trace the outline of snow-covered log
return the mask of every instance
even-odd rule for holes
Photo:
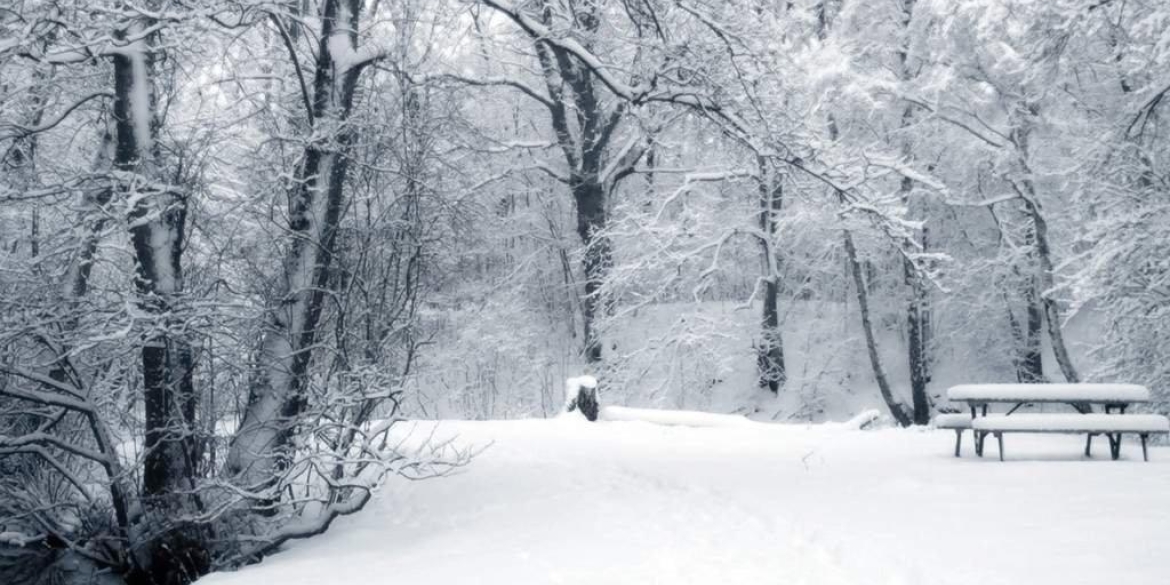
[[[601,419],[607,421],[638,421],[661,425],[693,427],[713,427],[717,428],[757,426],[761,424],[750,420],[741,415],[710,413],[705,412],[678,410],[668,410],[607,406],[601,410]]]
[[[697,428],[779,428],[793,425],[785,425],[754,421],[742,415],[680,410],[670,410],[606,406],[600,410],[600,419],[606,421],[637,421],[669,426],[679,426]],[[862,412],[848,420],[843,422],[827,422],[820,424],[819,428],[837,430],[861,430],[880,417],[880,412],[874,408]]]

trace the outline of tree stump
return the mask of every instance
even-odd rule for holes
[[[593,422],[597,420],[600,408],[597,381],[593,376],[586,375],[574,378],[569,378],[566,382],[566,403],[565,412],[572,412],[577,409],[589,421]]]

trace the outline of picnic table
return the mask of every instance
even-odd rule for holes
[[[1067,404],[1082,414],[1090,413],[1092,404],[1101,404],[1107,412],[1115,411],[1123,414],[1130,405],[1149,402],[1150,398],[1149,391],[1143,386],[1131,384],[1074,383],[1028,384],[1015,383],[1011,384],[965,384],[952,387],[948,390],[948,398],[953,402],[966,402],[975,418],[977,409],[981,409],[983,417],[987,415],[988,406],[995,403],[1014,404],[1008,415],[1026,404],[1049,403]]]
[[[1112,459],[1120,458],[1121,438],[1124,433],[1137,434],[1141,440],[1144,459],[1148,461],[1147,439],[1150,434],[1170,432],[1170,423],[1165,416],[1124,414],[1129,407],[1150,401],[1149,391],[1145,387],[1131,384],[967,384],[955,386],[948,390],[948,398],[953,402],[965,403],[970,411],[970,416],[963,414],[944,414],[936,418],[936,427],[956,430],[955,456],[960,456],[962,430],[971,429],[974,436],[976,454],[981,457],[986,436],[991,433],[997,439],[1001,462],[1003,458],[1003,434],[1011,432],[1087,434],[1085,456],[1091,456],[1092,437],[1101,433],[1108,437]],[[1048,413],[1013,414],[1027,404],[1067,404],[1076,414]],[[1011,405],[1005,414],[989,414],[989,407],[995,404]],[[1101,405],[1105,414],[1093,414],[1093,405]]]

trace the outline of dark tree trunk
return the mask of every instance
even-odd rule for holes
[[[910,426],[912,421],[900,402],[894,397],[878,352],[869,310],[866,272],[872,274],[873,270],[872,263],[866,262],[864,266],[859,260],[851,233],[847,229],[843,233],[843,239],[846,256],[847,279],[851,275],[859,307],[860,317],[867,348],[867,352],[879,391],[891,414],[900,426]],[[825,1],[817,4],[819,37],[823,40],[827,37],[830,19]],[[835,142],[838,138],[839,129],[834,116],[830,113],[826,121],[830,139]],[[837,192],[838,202],[844,205],[844,198],[842,192]],[[908,185],[903,181],[903,188]]]
[[[774,394],[778,394],[779,390],[786,382],[786,375],[782,335],[779,325],[779,287],[775,279],[765,281],[765,288],[762,324],[762,338],[758,353],[759,385],[767,388]]]
[[[1057,300],[1052,297],[1055,281],[1054,274],[1055,270],[1052,260],[1047,234],[1047,224],[1034,198],[1034,189],[1029,181],[1024,182],[1033,197],[1025,202],[1034,228],[1035,249],[1038,262],[1039,276],[1039,286],[1043,291],[1039,296],[1053,351],[1057,364],[1065,378],[1069,382],[1076,383],[1081,380],[1073,363],[1063,336],[1063,319]]]
[[[853,282],[858,302],[861,322],[866,342],[868,355],[879,390],[891,414],[900,426],[908,426],[912,425],[912,419],[905,411],[901,403],[894,397],[878,352],[869,311],[868,298],[868,292],[864,281],[863,268],[858,260],[856,251],[851,234],[847,230],[844,234],[844,245],[846,253],[847,263],[853,278]]]
[[[545,105],[549,110],[551,124],[570,173],[569,186],[576,205],[577,232],[585,248],[583,264],[585,291],[582,307],[584,338],[584,356],[587,362],[596,363],[602,360],[603,346],[596,321],[611,311],[611,305],[601,292],[612,267],[612,242],[604,232],[608,219],[609,199],[615,183],[623,174],[619,172],[603,177],[608,146],[624,115],[627,105],[623,102],[606,110],[599,99],[597,83],[591,70],[577,62],[575,57],[563,49],[534,36],[532,42],[543,73],[548,95]],[[581,34],[584,45],[589,49],[600,24],[597,3],[583,3],[573,8],[575,31]],[[539,18],[548,26],[552,21],[552,7],[545,1],[539,4]],[[620,161],[631,165],[644,154],[645,149],[638,149],[630,161]]]
[[[131,581],[171,583],[188,583],[209,570],[209,560],[200,531],[187,524],[200,505],[195,496],[195,395],[192,381],[193,355],[187,338],[173,332],[183,327],[175,313],[180,308],[183,286],[181,259],[185,236],[186,199],[171,187],[158,187],[170,183],[162,170],[157,142],[157,109],[154,87],[154,34],[128,44],[128,50],[113,57],[115,93],[113,116],[115,127],[114,168],[135,177],[118,187],[137,201],[130,214],[130,231],[136,261],[135,284],[139,309],[154,319],[151,336],[144,340],[141,356],[145,429],[145,456],[142,489],[146,526],[133,528],[148,540],[131,543],[134,566],[129,575]],[[135,22],[129,34],[150,26],[148,22]]]
[[[904,269],[906,273],[906,280],[910,290],[910,298],[907,310],[908,356],[912,398],[914,425],[928,425],[930,418],[930,404],[927,394],[928,377],[924,303],[925,291],[916,269],[910,260],[904,259]]]
[[[914,424],[924,425],[929,423],[931,404],[927,393],[929,352],[926,323],[928,310],[926,288],[919,270],[909,258],[903,258],[904,279],[909,293],[906,316],[908,339],[908,359]],[[911,67],[908,44],[901,44],[896,51],[900,69],[900,77],[903,82],[909,82],[916,76]],[[902,4],[901,24],[904,31],[909,31],[914,16],[915,0],[904,0]],[[907,177],[903,177],[900,187],[903,203],[910,209],[914,208],[912,199],[913,181]],[[914,106],[907,104],[903,110],[900,126],[904,131],[912,124],[914,116]],[[912,157],[912,145],[905,140],[902,144],[902,155],[908,159]],[[916,233],[915,238],[925,251],[925,233],[919,238]]]
[[[583,266],[585,281],[585,295],[583,301],[583,315],[586,361],[592,364],[601,361],[602,351],[600,336],[596,328],[597,317],[608,313],[609,306],[601,292],[612,265],[612,254],[611,241],[603,232],[607,222],[607,201],[604,187],[597,180],[587,180],[571,185],[577,209],[577,232],[585,247]]]
[[[193,440],[190,426],[195,398],[191,381],[191,351],[187,340],[163,332],[147,340],[141,354],[146,425],[144,491],[150,497],[190,488],[192,479],[189,475]],[[181,256],[185,226],[185,201],[177,193],[155,191],[142,198],[131,214],[131,233],[136,262],[135,284],[141,308],[167,325],[173,324],[175,304],[182,290]],[[133,172],[150,179],[158,179],[160,174],[154,145],[141,143],[144,136],[153,140],[156,135],[153,98],[149,104],[133,104],[135,84],[151,84],[151,55],[145,49],[140,57],[145,63],[135,64],[133,58],[121,55],[114,57],[115,77],[114,117],[116,129],[115,167],[122,171]],[[145,107],[150,114],[145,116],[134,111]],[[125,188],[150,189],[142,184]],[[153,89],[137,95],[153,95]],[[150,128],[140,128],[145,122]]]
[[[759,218],[761,253],[763,268],[764,294],[761,324],[761,341],[757,351],[759,386],[768,388],[773,394],[777,394],[786,381],[783,341],[780,329],[779,310],[779,270],[780,260],[775,250],[776,218],[782,207],[783,200],[781,179],[769,166],[764,156],[758,156],[757,161],[760,174],[759,191]]]
[[[909,296],[907,304],[906,318],[908,339],[907,348],[914,425],[925,425],[929,423],[931,406],[927,392],[928,374],[928,349],[925,330],[927,297],[922,275],[919,270],[909,258],[902,258],[904,280]],[[902,200],[909,205],[913,184],[909,178],[903,178],[901,184]],[[904,114],[904,126],[912,112],[908,107]]]
[[[1035,118],[1040,115],[1040,106],[1036,103],[1021,103],[1020,111],[1021,120],[1017,123],[1011,137],[1017,148],[1018,163],[1024,177],[1018,180],[1012,179],[1012,185],[1023,200],[1026,212],[1030,221],[1030,243],[1033,249],[1036,280],[1034,286],[1039,292],[1040,304],[1057,364],[1066,380],[1073,383],[1079,382],[1080,378],[1069,353],[1062,332],[1063,320],[1058,302],[1052,296],[1055,286],[1055,268],[1048,236],[1047,222],[1042,212],[1035,185],[1031,178],[1030,160],[1030,140]]]
[[[289,196],[289,230],[293,235],[286,259],[280,293],[271,302],[257,366],[251,382],[247,408],[227,456],[224,472],[237,484],[253,490],[271,490],[279,482],[279,474],[289,459],[288,447],[299,417],[307,407],[308,369],[319,333],[318,327],[330,281],[330,268],[335,250],[337,230],[344,205],[344,185],[349,162],[349,150],[356,137],[356,129],[348,124],[356,86],[363,64],[352,64],[347,68],[333,59],[330,41],[337,29],[346,29],[348,49],[356,50],[360,2],[356,0],[328,0],[323,8],[310,116],[314,125],[314,139],[307,144]],[[270,511],[272,501],[260,502]]]
[[[1041,339],[1043,323],[1043,313],[1040,303],[1036,282],[1034,278],[1028,278],[1024,290],[1024,296],[1026,315],[1020,370],[1020,381],[1026,383],[1040,383],[1045,381],[1043,365]]]

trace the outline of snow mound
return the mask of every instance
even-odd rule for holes
[[[936,428],[943,429],[969,429],[972,425],[972,417],[967,414],[940,414],[934,418],[933,423]]]
[[[608,421],[639,421],[662,425],[673,425],[689,427],[715,427],[719,428],[734,427],[758,427],[764,424],[751,421],[740,415],[717,414],[693,411],[683,411],[648,409],[613,406],[606,406],[601,409],[601,419]]]
[[[800,428],[817,428],[827,430],[860,430],[881,417],[880,412],[875,409],[867,410],[844,422],[828,422],[816,425],[765,423],[751,420],[742,415],[710,413],[694,411],[649,409],[614,406],[606,406],[601,409],[601,420],[626,422],[637,421],[662,425],[698,428],[735,428],[778,429],[791,427]]]

